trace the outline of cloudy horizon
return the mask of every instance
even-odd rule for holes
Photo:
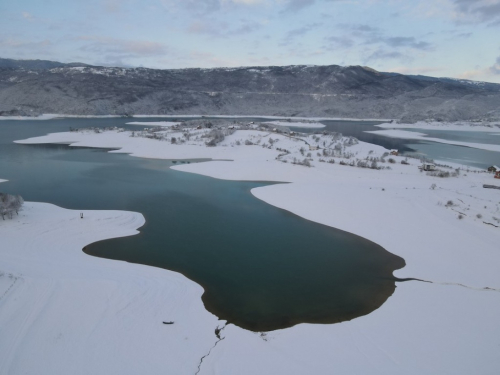
[[[80,62],[96,65],[169,69],[173,68],[300,65],[360,65],[383,71],[478,80],[500,83],[500,38],[496,37],[500,29],[500,0],[423,0],[411,2],[399,0],[186,0],[148,0],[140,2],[136,0],[69,0],[63,3],[53,0],[24,0],[14,3],[0,4],[0,57],[18,59],[42,59],[66,62]]]

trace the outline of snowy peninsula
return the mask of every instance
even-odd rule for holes
[[[164,159],[213,159],[208,162],[177,165],[174,169],[221,179],[290,182],[252,189],[254,197],[308,219],[365,237],[406,260],[406,266],[395,273],[397,277],[423,280],[400,282],[389,300],[372,314],[335,325],[305,324],[266,333],[254,333],[220,321],[204,309],[200,298],[203,288],[173,271],[86,256],[81,250],[87,243],[106,238],[131,235],[145,222],[140,213],[89,210],[81,220],[78,212],[32,202],[19,216],[0,225],[0,235],[8,245],[2,250],[0,304],[0,373],[57,373],[134,374],[140,371],[150,374],[325,374],[494,374],[500,367],[500,327],[497,316],[500,309],[499,241],[500,227],[499,190],[482,188],[484,184],[500,185],[489,172],[455,165],[437,165],[437,172],[420,171],[421,160],[390,154],[389,150],[334,133],[301,134],[285,127],[275,128],[247,123],[213,127],[178,125],[131,132],[114,129],[98,131],[84,129],[18,141],[25,144],[66,143],[75,146],[109,148],[138,157]],[[163,320],[175,320],[175,326],[162,325]]]

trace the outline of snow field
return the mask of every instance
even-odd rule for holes
[[[106,227],[92,227],[80,235],[76,227],[63,236],[45,235],[43,243],[37,240],[43,223],[35,222],[11,234],[12,250],[1,257],[0,270],[34,280],[23,295],[14,286],[6,295],[25,305],[0,310],[0,323],[9,321],[2,315],[6,310],[12,315],[29,309],[40,293],[31,291],[40,279],[54,283],[74,276],[73,283],[59,283],[67,287],[107,290],[108,295],[95,298],[89,320],[80,328],[64,320],[72,345],[87,356],[83,359],[75,352],[51,345],[49,357],[40,355],[28,361],[38,340],[54,330],[57,310],[77,314],[68,302],[75,297],[80,304],[85,293],[65,293],[66,299],[43,298],[53,301],[54,311],[32,310],[33,325],[18,324],[19,329],[0,334],[0,345],[6,349],[0,362],[13,373],[42,367],[46,373],[63,373],[61,363],[52,364],[47,358],[65,358],[67,364],[77,362],[82,372],[105,373],[104,369],[132,373],[140,366],[149,373],[191,374],[193,364],[213,348],[203,361],[198,374],[295,374],[318,373],[361,374],[495,374],[500,366],[500,327],[496,314],[500,310],[499,239],[500,211],[498,190],[481,188],[484,183],[495,184],[492,175],[473,168],[461,169],[458,177],[438,178],[419,171],[420,161],[408,158],[409,165],[400,164],[404,156],[383,156],[387,149],[362,142],[353,145],[349,138],[335,139],[330,135],[311,135],[302,138],[255,130],[236,130],[215,147],[205,147],[204,129],[195,131],[186,140],[182,131],[166,130],[167,142],[124,133],[59,133],[22,141],[26,143],[70,143],[76,146],[103,147],[145,158],[176,159],[212,158],[216,161],[178,165],[174,169],[223,179],[291,182],[252,189],[252,194],[270,204],[287,210],[309,220],[328,225],[365,237],[406,260],[407,266],[394,274],[401,278],[419,278],[430,282],[410,281],[397,284],[396,291],[381,308],[366,316],[351,321],[333,325],[302,324],[288,329],[259,334],[230,325],[225,328],[217,345],[214,330],[219,322],[201,306],[201,287],[173,272],[143,266],[89,257],[77,249],[90,242],[90,235],[115,237],[114,220]],[[156,321],[164,318],[163,311],[172,311],[171,301],[183,301],[176,310],[183,324],[173,338],[165,338]],[[378,161],[379,170],[349,166],[350,161],[384,157],[386,163]],[[333,151],[338,143],[340,147],[333,163],[321,162],[324,147]],[[187,331],[197,344],[179,347],[179,341]],[[36,248],[61,249],[32,259]],[[81,224],[61,216],[61,227]],[[49,263],[50,274],[44,274],[38,265]],[[312,167],[292,163],[296,160],[308,159]],[[81,273],[70,271],[92,263],[92,270],[83,267]],[[64,248],[60,246],[58,236],[67,238]],[[461,166],[451,165],[442,169],[452,171]],[[181,143],[168,142],[171,137],[182,139]],[[13,339],[19,343],[11,349],[8,345]],[[32,219],[27,209],[24,220]],[[309,145],[321,148],[310,151]],[[95,336],[104,342],[91,341]]]

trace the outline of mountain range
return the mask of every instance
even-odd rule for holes
[[[161,69],[106,67],[77,63],[67,64],[53,61],[0,59],[0,115],[19,115],[32,116],[44,113],[80,115],[132,115],[136,114],[163,115],[174,114],[225,115],[257,115],[321,117],[395,119],[406,122],[431,119],[439,121],[474,120],[500,120],[500,84],[454,79],[380,72],[364,66],[280,66],[198,69]]]

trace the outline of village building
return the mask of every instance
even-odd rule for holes
[[[421,167],[420,168],[424,171],[435,171],[436,169],[436,165],[432,163],[423,163]]]

